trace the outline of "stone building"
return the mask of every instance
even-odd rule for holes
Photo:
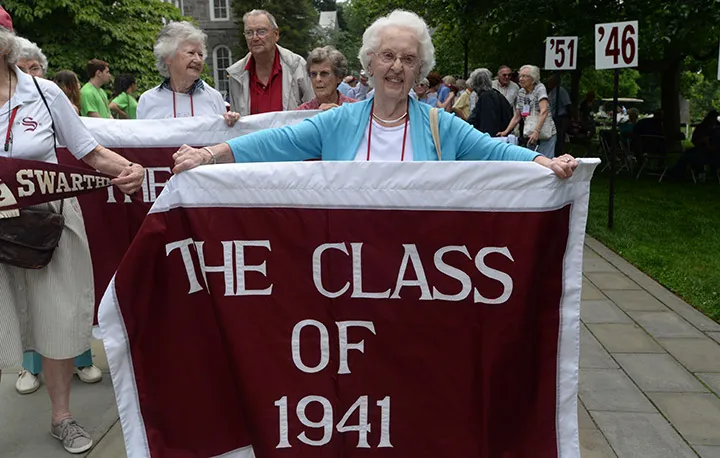
[[[208,36],[206,62],[212,73],[215,83],[215,88],[227,97],[229,87],[227,74],[225,70],[237,60],[243,56],[237,56],[240,35],[238,25],[233,14],[231,0],[166,0],[179,8],[184,16],[192,17]]]

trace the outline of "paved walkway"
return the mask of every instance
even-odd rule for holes
[[[593,239],[587,239],[585,249],[581,339],[579,424],[582,458],[680,458],[689,457],[720,458],[720,325],[707,318]],[[5,458],[69,458],[48,433],[49,402],[44,390],[23,398],[14,393],[15,374],[8,372],[0,382],[0,457]],[[110,383],[107,375],[101,384],[87,386],[76,380],[73,393],[73,408],[78,419],[91,430],[97,445],[87,456],[91,458],[126,458]],[[97,363],[106,371],[107,367],[101,345],[96,342],[93,349]]]

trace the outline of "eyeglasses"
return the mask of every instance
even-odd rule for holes
[[[404,55],[396,54],[391,51],[383,51],[376,54],[380,61],[386,64],[393,64],[398,58],[402,65],[411,69],[415,68],[420,62],[420,60],[417,56],[411,55]]]
[[[524,74],[520,74],[519,77],[520,78],[529,78],[532,76]]]
[[[245,30],[244,32],[244,36],[248,39],[252,39],[254,35],[256,35],[260,38],[264,38],[265,37],[269,34],[269,30],[265,28],[259,28],[261,29],[253,30]]]
[[[502,73],[498,76],[508,78],[511,76],[511,73]]]
[[[332,73],[328,71],[324,71],[318,72],[313,71],[308,73],[311,79],[315,79],[319,76],[323,79],[328,78]]]

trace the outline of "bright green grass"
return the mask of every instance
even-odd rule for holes
[[[609,172],[599,173],[600,166],[591,185],[590,207],[587,232],[670,290],[716,321],[720,321],[720,185],[715,177],[708,177],[707,183],[677,182],[657,182],[657,177],[643,177],[639,180],[630,177],[626,172],[619,175],[616,181],[614,230],[607,229],[609,181]]]

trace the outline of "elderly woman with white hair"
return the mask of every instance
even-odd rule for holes
[[[488,136],[477,131],[460,119],[442,110],[434,109],[409,97],[408,93],[415,83],[423,79],[435,64],[434,49],[426,23],[414,13],[397,10],[386,16],[379,18],[364,32],[359,57],[363,67],[374,81],[375,93],[373,98],[326,111],[295,125],[261,131],[233,139],[225,143],[198,149],[183,145],[174,155],[176,173],[201,165],[220,162],[296,161],[310,159],[349,161],[386,161],[491,160],[534,161],[551,168],[557,175],[564,178],[570,176],[578,163],[570,157],[553,161],[523,148],[494,141]],[[437,121],[440,135],[433,136],[430,126]]]
[[[38,45],[23,37],[16,37],[16,45],[18,48],[18,55],[17,66],[23,71],[35,77],[44,77],[48,67],[48,60]]]
[[[0,263],[0,371],[18,366],[24,352],[34,350],[42,355],[43,371],[51,406],[50,432],[71,453],[81,453],[90,449],[93,443],[91,436],[74,420],[70,410],[70,395],[73,373],[73,358],[89,349],[94,309],[94,294],[91,258],[81,210],[76,197],[32,206],[34,210],[61,214],[63,218],[62,235],[49,263],[41,269],[24,269],[9,263]],[[18,48],[9,15],[0,6],[0,106],[5,106],[0,122],[0,131],[7,133],[4,149],[0,146],[0,157],[57,163],[55,143],[65,145],[71,154],[91,167],[114,177],[112,183],[127,194],[133,194],[141,187],[145,174],[143,167],[133,163],[97,143],[77,114],[63,91],[53,82],[26,74],[17,68]],[[34,119],[35,129],[24,129],[18,122],[24,119]]]
[[[46,57],[38,45],[25,38],[15,36],[17,55],[17,67],[24,72],[34,77],[44,78],[47,70],[48,62]],[[34,351],[24,352],[22,367],[15,384],[16,391],[20,394],[30,394],[40,389],[40,380],[38,375],[42,372],[42,358],[40,354]],[[102,379],[102,371],[94,365],[91,352],[89,349],[74,359],[75,371],[82,382],[89,383],[96,383]],[[79,86],[76,82],[77,88],[77,94],[79,97]],[[77,113],[77,106],[71,101],[74,107]]]
[[[136,114],[138,119],[160,119],[186,117],[222,115],[229,126],[233,126],[240,116],[238,113],[228,112],[222,96],[218,91],[203,82],[200,78],[206,53],[207,34],[187,21],[169,23],[160,32],[154,46],[154,53],[158,70],[165,79],[161,84],[143,93],[139,99]]]
[[[531,65],[525,65],[519,70],[520,83],[521,87],[516,100],[515,114],[510,122],[504,130],[498,133],[499,136],[507,136],[523,118],[524,122],[523,137],[531,148],[536,147],[536,151],[549,158],[553,158],[556,140],[556,128],[552,118],[549,113],[549,102],[546,88],[540,81],[540,71],[538,67]]]
[[[326,110],[348,103],[356,102],[357,100],[344,95],[339,91],[338,87],[347,73],[347,60],[343,54],[331,46],[314,48],[309,54],[306,63],[307,71],[313,87],[315,98],[300,105],[296,110]]]
[[[492,87],[492,74],[487,68],[480,68],[473,71],[470,76],[468,82],[469,87],[477,94],[477,100],[473,110],[468,118],[468,122],[481,132],[485,132],[492,136],[497,136],[497,133],[505,128],[513,117],[513,109],[505,97],[498,91]]]

